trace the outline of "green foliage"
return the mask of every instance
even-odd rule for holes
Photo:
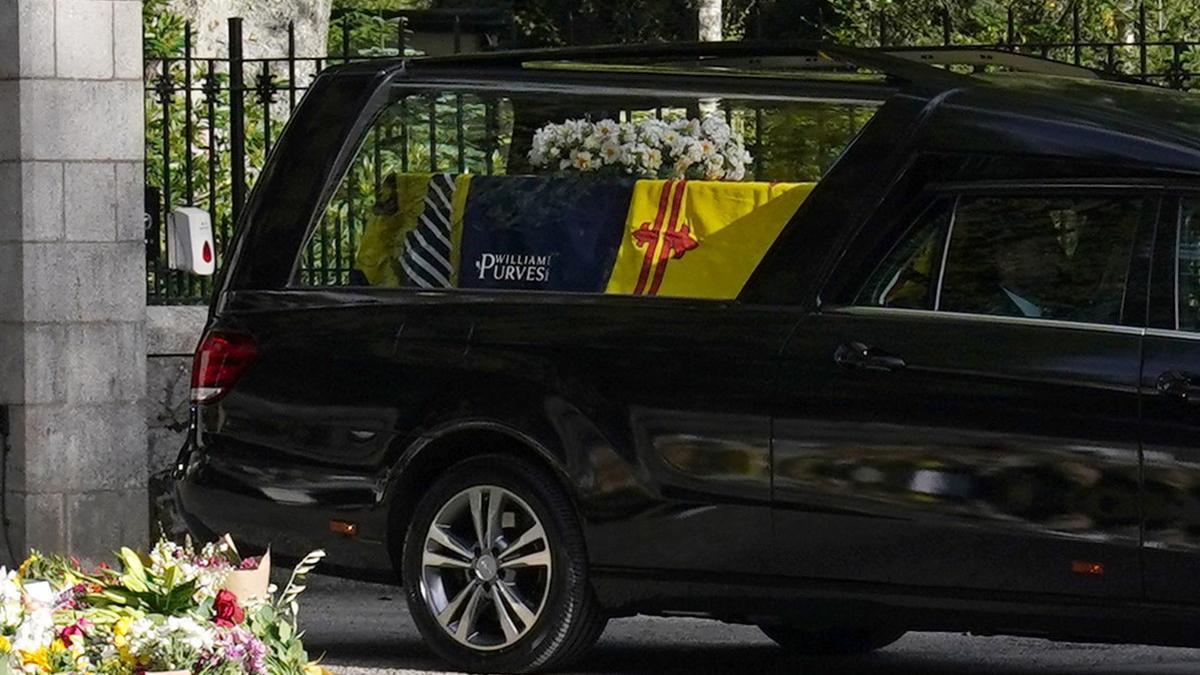
[[[693,0],[511,0],[512,16],[523,44],[533,46],[551,46],[573,44],[594,44],[688,40],[696,39],[696,10]]]
[[[178,568],[172,567],[161,577],[146,569],[137,553],[127,548],[122,548],[117,557],[123,566],[117,584],[108,585],[102,592],[87,595],[88,602],[96,607],[119,606],[139,610],[152,614],[168,616],[184,613],[199,607],[194,597],[198,588],[196,579],[184,582],[178,577]]]
[[[1019,50],[1044,55],[1072,63],[1077,57],[1082,65],[1132,74],[1140,73],[1141,48],[1131,43],[1143,39],[1158,43],[1200,40],[1200,4],[1192,0],[1159,0],[1145,4],[1145,35],[1140,26],[1140,1],[1132,0],[903,0],[822,0],[828,8],[822,32],[838,42],[859,45],[878,45],[882,38],[887,45],[926,45],[943,44],[948,23],[951,44],[1011,44]],[[1147,72],[1162,82],[1183,84],[1173,79],[1177,71],[1175,44],[1156,44],[1145,49]],[[1194,70],[1200,66],[1200,52],[1193,48],[1180,50],[1178,67]],[[1074,49],[1076,16],[1078,16],[1078,41],[1095,44]],[[1009,12],[1013,16],[1010,35]]]
[[[953,42],[964,43],[994,44],[1006,41],[1010,7],[1013,15],[1014,43],[1068,42],[1072,39],[1075,10],[1079,12],[1080,36],[1084,41],[1123,42],[1138,36],[1139,0],[904,0],[824,0],[829,9],[831,35],[852,44],[878,43],[881,15],[885,20],[888,44],[935,44],[943,40],[943,16],[948,14]],[[1192,0],[1161,0],[1146,4],[1147,40],[1200,40],[1200,6]]]
[[[309,658],[302,642],[302,635],[288,618],[282,616],[273,604],[265,604],[248,612],[247,619],[250,630],[261,639],[267,648],[266,662],[268,673],[272,675],[292,675],[303,672]]]
[[[400,17],[389,17],[369,11],[353,10],[347,12],[331,23],[327,46],[327,52],[332,59],[344,58],[348,54],[351,58],[366,57],[386,57],[399,55],[399,34],[401,22]],[[412,30],[405,28],[405,56],[417,56],[422,53],[411,47]]]
[[[762,135],[756,157],[755,172],[757,177],[766,180],[791,180],[816,181],[829,169],[848,143],[875,113],[875,108],[862,106],[839,105],[823,103],[807,103],[765,110],[762,116]]]
[[[416,9],[428,9],[432,3],[431,0],[334,0],[332,8],[335,13],[342,11],[358,11],[369,12],[394,11]]]
[[[21,577],[25,579],[46,580],[62,585],[72,585],[79,582],[90,583],[99,583],[99,577],[85,573],[77,562],[65,556],[54,554],[44,554],[35,549],[31,551],[20,571]]]
[[[168,0],[143,0],[143,48],[146,59],[159,58],[165,55],[177,55],[183,53],[185,22],[182,17],[169,11]]]

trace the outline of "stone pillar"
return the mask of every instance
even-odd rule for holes
[[[0,0],[0,405],[7,406],[12,427],[6,464],[8,540],[17,558],[30,546],[94,559],[104,557],[121,544],[144,545],[148,537],[146,428],[143,422],[145,387],[145,257],[143,241],[143,101],[140,0]]]
[[[174,538],[182,537],[187,531],[181,516],[176,510],[172,495],[174,482],[171,476],[179,451],[185,440],[190,408],[190,378],[193,355],[207,321],[208,306],[189,305],[185,306],[147,306],[147,378],[146,421],[148,440],[150,518],[156,534],[160,531]]]

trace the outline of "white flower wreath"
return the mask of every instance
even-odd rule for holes
[[[744,139],[719,115],[709,115],[703,119],[683,118],[668,121],[652,118],[634,122],[618,122],[608,118],[593,122],[583,119],[568,119],[561,123],[546,124],[534,133],[529,159],[535,168],[563,171],[611,173],[662,178],[692,178],[710,180],[742,180],[752,157],[744,146]]]

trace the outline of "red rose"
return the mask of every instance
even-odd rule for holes
[[[75,637],[84,637],[84,631],[82,626],[78,623],[63,628],[59,633],[59,637],[65,645],[72,646]]]
[[[244,611],[238,604],[236,595],[228,590],[220,590],[217,595],[214,604],[214,622],[221,627],[229,628],[241,623],[245,617]]]

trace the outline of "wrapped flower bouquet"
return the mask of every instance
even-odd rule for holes
[[[312,552],[295,568],[287,586],[278,594],[273,588],[241,598],[226,586],[242,571],[253,571],[265,576],[268,560],[241,558],[228,538],[199,548],[161,540],[146,557],[124,548],[118,555],[118,566],[86,570],[75,560],[34,552],[17,571],[0,570],[0,675],[23,673],[94,673],[101,675],[185,674],[226,675],[315,675],[323,671],[306,654],[298,624],[298,596],[304,589],[303,580],[325,554],[321,551]]]

